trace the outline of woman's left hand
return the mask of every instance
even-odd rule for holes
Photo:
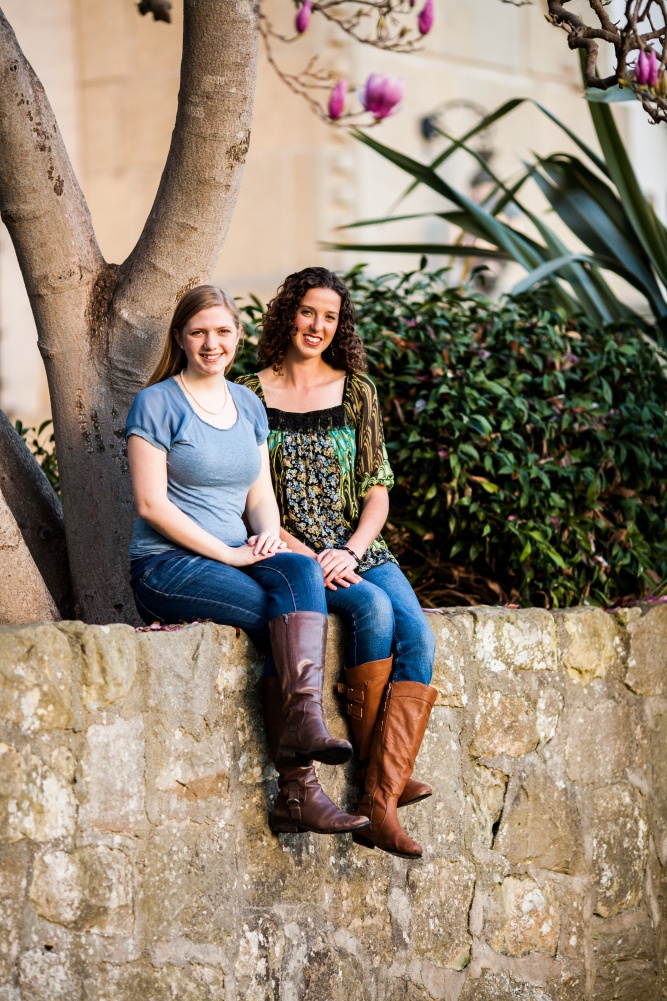
[[[252,547],[255,555],[267,555],[287,549],[286,543],[280,539],[279,535],[267,531],[256,535],[250,536],[247,541],[247,544]]]
[[[318,554],[316,558],[322,569],[324,576],[325,585],[329,585],[338,575],[345,574],[345,579],[349,579],[349,573],[355,573],[359,563],[346,550],[330,549],[326,549]]]

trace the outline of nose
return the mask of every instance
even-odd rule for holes
[[[311,327],[314,332],[320,332],[323,328],[323,319],[318,313],[313,313],[313,317],[311,323]]]
[[[215,350],[218,346],[218,341],[216,333],[212,331],[206,333],[204,341],[204,346],[205,350],[210,351]]]

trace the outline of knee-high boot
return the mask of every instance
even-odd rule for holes
[[[358,808],[359,813],[368,817],[371,822],[370,827],[353,835],[355,841],[370,848],[376,847],[403,858],[422,857],[422,847],[407,835],[400,825],[396,811],[398,799],[413,768],[437,693],[434,687],[415,682],[393,682],[388,685],[372,742],[364,795]]]
[[[351,815],[339,809],[326,795],[319,784],[313,763],[303,766],[276,766],[279,774],[279,793],[269,820],[271,828],[275,833],[288,832],[293,833],[309,831],[316,833],[329,834],[349,832],[368,826],[369,821],[366,817]],[[277,752],[284,726],[280,683],[277,677],[269,677],[262,680],[262,696],[267,736],[271,757],[275,765]]]
[[[332,737],[325,726],[322,710],[322,690],[328,619],[323,613],[300,611],[278,616],[269,622],[272,649],[282,692],[285,727],[275,756],[280,765],[307,764],[313,759],[332,765],[343,763],[352,756],[352,745],[347,741]]]
[[[347,711],[358,758],[358,764],[354,771],[354,778],[363,784],[365,781],[373,735],[384,692],[390,676],[393,657],[364,663],[353,668],[344,669],[346,683],[338,683],[338,691],[345,696],[347,703]],[[427,784],[409,777],[398,800],[398,808],[418,802],[432,795],[432,788]]]

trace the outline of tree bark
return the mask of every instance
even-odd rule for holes
[[[71,596],[64,523],[61,504],[42,469],[27,446],[4,413],[0,410],[0,489],[32,557],[57,607],[62,618],[71,616]]]
[[[0,494],[0,624],[22,624],[39,621],[55,621],[60,619],[60,614],[39,570],[34,562],[15,519],[4,497]]]
[[[86,204],[74,176],[50,106],[9,25],[0,10],[0,209],[13,241],[33,307],[51,395],[75,613],[90,622],[136,621],[127,572],[127,551],[134,514],[122,428],[133,397],[143,385],[161,351],[171,313],[182,291],[207,279],[218,258],[232,216],[248,145],[254,99],[257,53],[257,13],[253,0],[185,0],[183,57],[178,108],[172,142],[154,205],[135,249],[121,267],[105,263],[98,249]]]

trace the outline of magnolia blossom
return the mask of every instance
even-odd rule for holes
[[[650,87],[656,87],[658,82],[659,61],[655,52],[651,49],[647,63],[647,82]]]
[[[403,80],[386,75],[373,73],[368,78],[364,87],[359,90],[358,95],[362,106],[378,120],[386,118],[398,111],[405,92],[405,84]]]
[[[340,78],[334,87],[329,98],[328,107],[328,112],[329,116],[332,120],[336,120],[340,118],[343,112],[348,89],[348,83],[346,78]]]
[[[300,34],[305,32],[308,26],[310,20],[312,8],[312,0],[305,0],[302,6],[299,10],[296,16],[295,23],[296,31]]]
[[[641,85],[647,84],[648,79],[648,60],[645,51],[641,50],[635,64],[635,68],[634,73],[636,82]]]
[[[425,5],[418,15],[418,27],[421,34],[425,35],[429,33],[433,25],[434,19],[434,5],[433,0],[426,0]]]

